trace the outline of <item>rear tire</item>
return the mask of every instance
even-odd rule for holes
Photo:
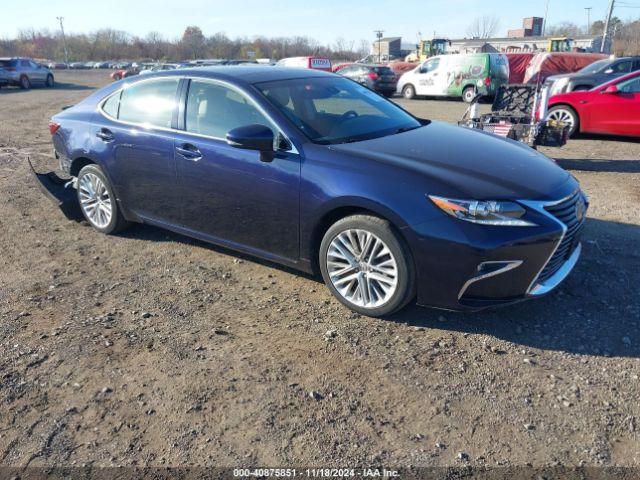
[[[464,88],[462,95],[462,98],[465,103],[471,103],[476,96],[476,91],[475,87],[471,86]]]
[[[325,283],[333,295],[348,308],[361,314],[372,317],[383,317],[397,312],[409,303],[415,296],[415,268],[411,254],[403,239],[398,235],[388,221],[375,216],[359,214],[346,217],[338,221],[327,230],[321,243],[319,255],[319,264]]]
[[[402,94],[405,99],[414,99],[416,96],[416,91],[414,86],[410,84],[404,86],[402,90]]]
[[[579,117],[575,110],[569,106],[565,105],[559,105],[551,108],[547,115],[547,119],[552,120],[560,121],[568,123],[570,127],[568,135],[571,137],[575,135],[579,130]]]
[[[115,234],[127,228],[130,224],[124,217],[121,212],[117,201],[115,193],[110,183],[99,166],[95,164],[89,164],[82,168],[79,173],[77,179],[77,195],[81,210],[85,218],[92,227],[101,232],[107,234]]]
[[[31,83],[29,79],[26,75],[24,75],[20,77],[20,88],[24,90],[27,90],[31,88]]]

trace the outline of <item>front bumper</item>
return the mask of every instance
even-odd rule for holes
[[[495,227],[478,225],[446,217],[412,227],[406,227],[404,231],[416,263],[418,304],[458,311],[475,311],[490,307],[514,303],[544,295],[558,287],[574,268],[581,254],[580,231],[584,221],[582,217],[577,227],[568,227],[546,210],[544,202],[527,202],[530,218],[536,223],[536,227]]]

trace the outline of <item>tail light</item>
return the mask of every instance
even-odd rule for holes
[[[491,83],[491,79],[490,77],[486,77],[484,80],[484,84],[486,87],[490,87]]]
[[[378,79],[379,78],[378,74],[374,72],[370,72],[368,75],[369,78],[374,81]]]
[[[49,131],[51,135],[53,135],[57,132],[60,127],[60,124],[50,121],[48,125]]]

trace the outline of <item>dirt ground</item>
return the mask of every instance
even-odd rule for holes
[[[136,226],[120,236],[103,236],[85,224],[66,220],[41,193],[29,173],[26,158],[30,155],[41,170],[55,166],[47,123],[50,116],[109,81],[107,71],[58,72],[56,89],[0,89],[0,465],[305,466],[525,466],[640,466],[640,208],[640,141],[592,137],[573,140],[564,148],[544,150],[578,178],[591,199],[581,263],[562,287],[546,298],[479,314],[458,314],[414,307],[384,320],[356,316],[338,303],[318,280],[149,226]],[[398,101],[419,116],[455,122],[466,107],[459,101]]]

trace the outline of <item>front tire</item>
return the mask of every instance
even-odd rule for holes
[[[562,105],[558,105],[560,106],[555,106],[550,109],[547,116],[547,119],[552,120],[563,122],[569,124],[569,130],[568,134],[570,138],[578,132],[579,124],[579,118],[577,114],[574,109],[568,106]]]
[[[101,232],[107,234],[113,234],[121,231],[127,227],[129,223],[123,216],[118,205],[114,191],[99,165],[91,164],[82,168],[79,173],[77,179],[77,195],[81,210],[85,218],[93,228]]]
[[[53,75],[49,74],[46,79],[46,80],[45,84],[47,88],[53,88],[54,86],[54,79]]]
[[[410,84],[404,86],[402,90],[402,94],[405,99],[414,99],[416,96],[416,91],[414,86]]]
[[[325,234],[320,246],[319,259],[320,267],[324,281],[331,292],[339,301],[352,310],[371,317],[382,317],[396,312],[404,307],[415,296],[415,277],[413,260],[404,240],[398,235],[387,220],[368,215],[353,215],[340,220],[330,227]]]

